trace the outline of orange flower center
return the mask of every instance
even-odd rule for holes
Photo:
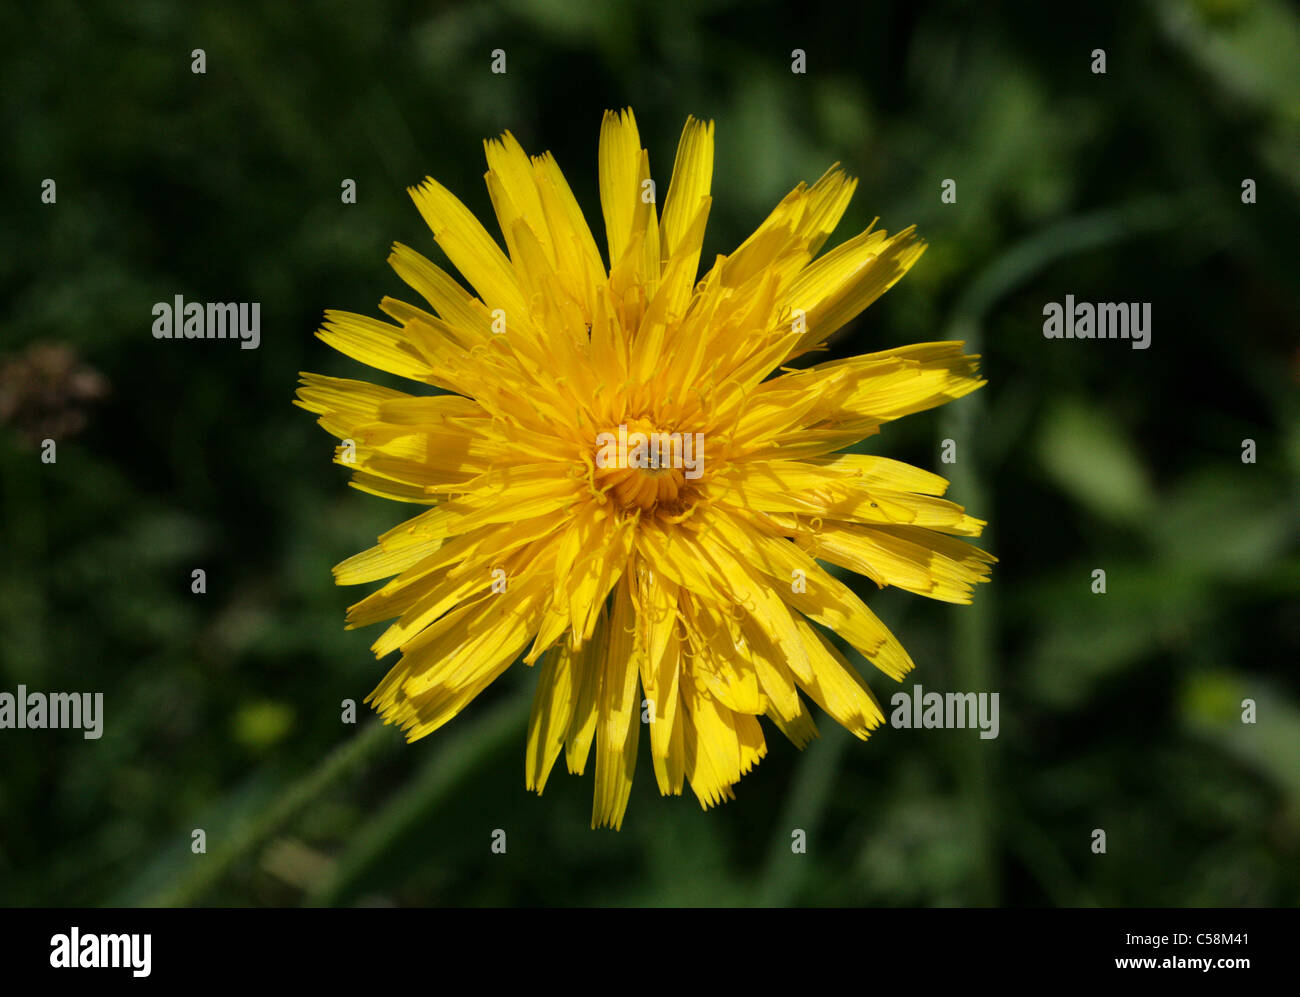
[[[657,510],[673,514],[680,511],[695,481],[702,473],[704,456],[702,434],[663,430],[644,419],[635,419],[598,434],[594,451],[595,485],[625,509]]]

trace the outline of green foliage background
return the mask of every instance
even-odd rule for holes
[[[1300,466],[1300,302],[1294,235],[1300,221],[1300,23],[1294,7],[1270,0],[1077,4],[908,2],[817,7],[727,0],[593,4],[538,0],[486,3],[130,4],[51,2],[0,11],[3,155],[0,356],[13,359],[35,341],[68,343],[113,389],[49,466],[14,427],[0,427],[0,689],[102,690],[108,719],[102,741],[67,732],[0,731],[0,902],[7,904],[448,904],[1293,905],[1300,901],[1300,567],[1296,495]],[[412,511],[347,488],[327,436],[290,402],[299,370],[371,376],[312,337],[326,306],[376,315],[379,298],[408,292],[383,261],[394,239],[442,259],[404,188],[432,173],[490,220],[480,140],[509,127],[530,151],[554,150],[599,235],[595,145],[602,110],[632,104],[662,185],[686,114],[716,118],[718,147],[707,257],[734,248],[788,189],[840,160],[862,183],[834,244],[878,216],[889,231],[915,222],[932,246],[917,267],[833,344],[833,356],[956,337],[983,354],[988,387],[959,403],[891,425],[869,447],[952,476],[951,496],[990,523],[986,544],[1002,558],[971,608],[861,590],[919,663],[905,687],[999,691],[1002,735],[884,729],[862,744],[832,726],[802,755],[771,731],[768,756],[721,810],[657,796],[645,753],[623,832],[589,831],[591,780],[557,772],[541,800],[523,790],[523,735],[533,676],[518,665],[443,732],[409,747],[365,713],[356,728],[340,724],[339,701],[363,698],[385,671],[367,650],[377,631],[343,631],[343,610],[359,593],[333,587],[329,568]],[[262,302],[262,346],[153,340],[150,307],[178,293],[190,300]],[[1041,307],[1069,293],[1084,301],[1152,301],[1153,346],[1044,340]],[[958,440],[958,464],[938,464],[942,439]],[[357,180],[359,203],[340,204],[341,179]],[[1239,723],[1243,698],[1257,700],[1259,724]],[[207,570],[208,594],[190,594],[192,568]],[[488,851],[492,829],[508,831],[507,855]],[[190,853],[191,829],[207,830],[208,854]],[[791,829],[807,831],[808,854],[790,854]],[[808,74],[790,73],[792,48],[807,50]],[[508,74],[488,72],[494,48],[507,51]],[[39,201],[45,177],[58,180],[57,205]],[[957,180],[957,204],[939,202],[942,179]],[[1258,204],[1241,203],[1242,178],[1258,182]],[[1108,831],[1107,854],[1091,854],[1092,829]],[[1096,567],[1108,571],[1108,594],[1089,591]],[[1090,72],[1092,49],[1106,49],[1108,73]],[[189,72],[195,47],[206,49],[207,74]],[[1245,438],[1257,441],[1258,464],[1239,459]],[[867,674],[883,701],[893,683]]]

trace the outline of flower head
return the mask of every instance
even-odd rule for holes
[[[439,245],[476,294],[409,247],[396,244],[388,261],[430,309],[387,298],[379,305],[392,321],[329,311],[319,337],[354,359],[442,391],[412,395],[363,382],[305,374],[297,401],[343,442],[336,454],[362,491],[428,507],[334,569],[340,585],[392,579],[349,609],[350,628],[396,618],[373,646],[376,656],[401,655],[367,701],[414,741],[451,720],[522,655],[537,681],[527,740],[526,785],[540,793],[561,751],[571,772],[582,773],[595,748],[594,825],[620,826],[626,809],[643,718],[660,792],[679,794],[687,781],[705,808],[732,797],[732,787],[766,752],[761,715],[801,748],[817,733],[804,696],[864,740],[884,717],[868,685],[826,634],[830,630],[895,680],[913,667],[906,651],[862,600],[818,562],[841,566],[877,582],[949,602],[967,603],[994,558],[954,537],[978,536],[984,524],[941,496],[948,482],[935,474],[883,457],[841,452],[892,420],[958,398],[983,384],[958,342],[927,343],[793,369],[783,366],[819,346],[896,282],[925,249],[911,227],[891,236],[873,227],[818,257],[857,186],[838,168],[794,189],[735,252],[717,258],[697,283],[712,177],[714,124],[687,119],[661,214],[632,112],[606,113],[599,141],[599,179],[609,266],[553,156],[529,157],[510,133],[487,143],[487,185],[507,252],[453,195],[431,178],[409,192]]]

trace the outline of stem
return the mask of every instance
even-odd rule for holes
[[[326,876],[311,889],[304,901],[304,906],[331,906],[347,899],[364,874],[383,854],[390,844],[407,834],[489,756],[513,737],[517,737],[525,724],[531,707],[531,694],[510,697],[462,731],[458,740],[447,744],[402,791],[360,830]]]
[[[195,863],[193,874],[176,885],[174,889],[158,895],[144,906],[177,907],[193,905],[224,877],[235,864],[255,849],[327,789],[375,755],[380,748],[392,743],[393,731],[376,721],[363,728],[356,736],[333,751],[312,771],[288,788],[277,802],[255,819],[236,829],[225,845],[204,861]]]
[[[792,780],[792,788],[775,829],[753,904],[759,907],[777,907],[789,905],[806,875],[811,860],[807,854],[794,854],[791,850],[791,832],[797,828],[804,830],[811,847],[817,847],[813,839],[818,829],[837,777],[840,760],[850,742],[855,740],[841,726],[828,719],[822,726],[821,736],[806,749]]]
[[[1192,201],[1154,196],[1063,221],[1031,235],[1009,249],[975,277],[955,304],[947,339],[965,341],[967,353],[981,353],[984,317],[999,300],[1059,258],[1174,226],[1194,212]],[[979,740],[959,745],[954,762],[960,774],[973,847],[974,904],[996,906],[999,896],[993,805],[997,787],[997,740]],[[962,691],[993,693],[999,678],[994,657],[996,617],[995,587],[991,585],[976,594],[972,605],[958,613],[954,627],[955,676]],[[941,438],[958,440],[959,457],[951,472],[952,495],[972,510],[988,510],[990,498],[980,471],[975,435],[985,409],[982,393],[968,397],[959,405],[946,407],[940,421]],[[992,550],[996,533],[991,527],[984,532],[984,545]]]

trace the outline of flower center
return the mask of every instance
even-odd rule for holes
[[[693,482],[702,475],[704,454],[703,434],[659,429],[644,418],[617,425],[597,435],[594,454],[595,484],[625,509],[680,511]]]

